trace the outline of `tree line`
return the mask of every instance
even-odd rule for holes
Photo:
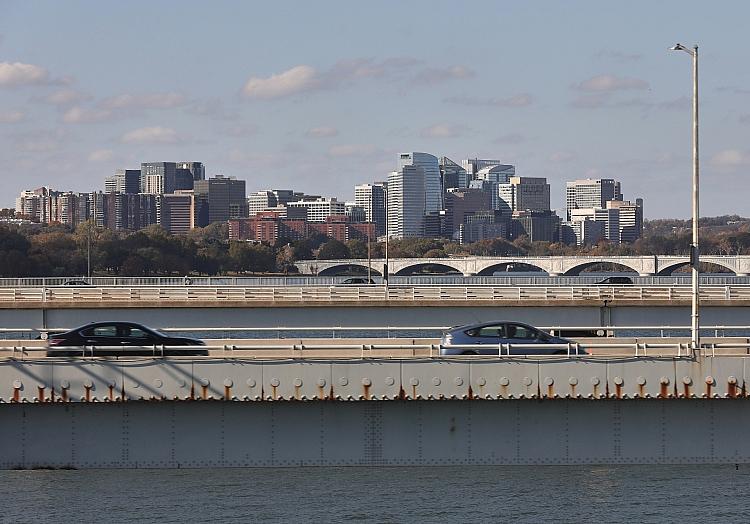
[[[274,245],[228,241],[227,223],[215,223],[203,228],[196,228],[186,235],[170,235],[157,224],[136,232],[117,232],[85,222],[73,230],[60,224],[0,225],[0,277],[60,276],[91,275],[154,276],[245,274],[260,273],[296,273],[295,262],[299,260],[320,259],[360,259],[384,257],[385,247],[383,243],[354,240],[344,243],[321,236],[299,241],[281,241]],[[389,242],[389,256],[395,258],[435,258],[451,256],[470,256],[619,255],[688,254],[691,240],[691,222],[682,220],[654,220],[645,222],[644,237],[632,244],[613,244],[605,241],[589,246],[576,246],[547,242],[530,242],[526,236],[511,241],[499,238],[462,245],[446,239],[415,239],[393,240]],[[723,255],[750,254],[750,220],[734,216],[701,219],[701,253]]]

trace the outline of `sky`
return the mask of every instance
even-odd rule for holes
[[[688,218],[691,213],[692,139],[692,67],[689,55],[667,50],[677,42],[700,45],[701,215],[750,214],[750,44],[743,40],[750,17],[750,1],[566,1],[245,1],[0,1],[0,155],[3,160],[1,206],[12,206],[19,191],[46,185],[59,190],[86,191],[103,189],[104,176],[152,161],[203,161],[208,175],[222,174],[246,180],[248,192],[281,187],[351,200],[355,184],[385,180],[402,152],[422,151],[454,159],[491,158],[515,165],[518,176],[546,177],[551,185],[552,208],[563,209],[565,181],[583,178],[614,178],[620,181],[625,199],[644,198],[645,218]]]

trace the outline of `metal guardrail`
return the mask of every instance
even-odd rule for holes
[[[112,277],[94,276],[0,278],[0,288],[75,286],[70,284],[77,282],[99,287],[157,287],[196,286],[219,287],[223,286],[244,287],[267,286],[267,287],[326,286],[342,284],[350,276],[331,276],[290,275],[286,276],[191,276],[169,277]],[[509,273],[503,275],[483,276],[433,275],[389,276],[389,284],[396,286],[452,286],[456,285],[469,286],[477,285],[486,286],[579,286],[592,285],[609,276],[627,276],[632,279],[635,285],[648,286],[690,285],[690,274],[665,276],[642,276],[633,274],[607,273],[597,273],[574,276],[552,276],[542,273]],[[702,274],[700,280],[703,285],[735,285],[750,284],[750,277],[724,274]],[[382,277],[372,276],[377,285],[383,285]]]
[[[517,354],[517,350],[528,351],[531,347],[526,344],[512,344],[482,345],[483,348],[492,347],[497,349],[497,353],[478,355],[441,355],[442,349],[477,350],[478,345],[405,344],[266,344],[240,345],[170,346],[159,345],[151,346],[77,346],[73,347],[55,346],[52,351],[80,352],[80,355],[66,355],[58,357],[47,354],[49,348],[42,346],[0,346],[0,357],[22,360],[29,358],[100,359],[185,359],[196,360],[236,358],[286,359],[327,358],[357,359],[378,358],[444,358],[448,359],[485,358],[544,360],[564,358],[587,358],[598,359],[621,358],[688,357],[695,355],[687,342],[657,343],[580,343],[565,344],[539,344],[532,347],[541,350],[554,350],[556,354]],[[698,353],[707,356],[717,356],[717,349],[722,356],[740,356],[747,357],[750,352],[750,342],[734,342],[733,343],[705,345]],[[189,351],[208,350],[209,355],[170,355],[170,351]],[[100,356],[96,354],[97,350],[113,353],[121,352],[122,356]],[[136,350],[151,351],[150,355],[128,355]]]
[[[305,303],[381,301],[546,301],[639,301],[646,302],[690,300],[692,291],[689,286],[484,286],[374,286],[265,287],[201,286],[163,287],[63,287],[24,288],[0,288],[0,303],[24,303],[33,302],[58,303],[83,302],[89,303],[176,302],[300,302]],[[705,301],[716,300],[723,301],[750,300],[750,285],[728,285],[724,286],[703,286],[700,290],[700,298]]]

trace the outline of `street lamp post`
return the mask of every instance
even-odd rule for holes
[[[700,349],[699,320],[699,229],[698,225],[699,219],[699,146],[698,123],[698,46],[694,45],[692,49],[686,47],[678,43],[669,50],[684,51],[692,57],[693,61],[693,167],[692,190],[692,242],[690,256],[692,291],[691,336],[691,344],[693,349]]]

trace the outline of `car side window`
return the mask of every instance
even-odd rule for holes
[[[122,337],[142,339],[148,338],[149,334],[142,330],[135,327],[125,326],[121,328],[122,335],[121,333]]]
[[[521,339],[536,339],[538,335],[537,331],[529,327],[519,324],[508,324],[507,329],[508,334],[508,338]]]
[[[82,335],[86,336],[107,337],[117,337],[117,330],[116,326],[112,325],[104,325],[102,326],[96,326],[83,331],[82,330]]]
[[[504,327],[501,323],[500,325],[485,326],[477,329],[478,333],[474,336],[487,337],[492,337],[503,338],[505,332]]]

